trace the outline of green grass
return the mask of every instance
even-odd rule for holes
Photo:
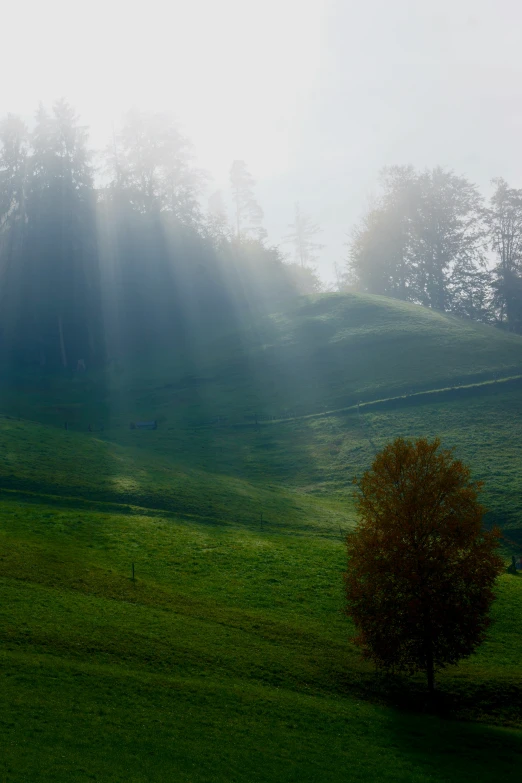
[[[521,437],[522,409],[517,382],[488,383],[521,374],[522,339],[385,299],[347,295],[300,299],[292,308],[196,346],[186,358],[157,356],[76,377],[28,372],[0,383],[0,434],[0,733],[0,781],[224,781],[495,781],[516,774],[522,761],[522,685],[520,675],[522,577],[502,576],[489,638],[473,657],[440,673],[438,714],[428,714],[423,677],[381,679],[361,658],[351,642],[352,628],[343,613],[344,532],[354,523],[350,480],[369,466],[375,450],[394,437],[441,436],[484,482],[490,522],[502,523],[506,555],[522,543]],[[151,433],[129,430],[129,421],[156,417],[160,427]],[[354,409],[357,400],[377,401]]]
[[[73,518],[64,510],[8,502],[4,504],[1,543],[1,673],[7,708],[0,717],[6,752],[0,767],[5,780],[161,780],[341,780],[348,767],[355,780],[420,780],[494,780],[496,774],[514,772],[522,754],[521,733],[455,722],[451,718],[466,718],[516,727],[522,725],[518,676],[522,579],[505,576],[501,581],[493,634],[476,656],[439,676],[447,716],[443,719],[409,711],[422,706],[423,680],[381,684],[350,643],[351,626],[342,614],[341,575],[345,563],[342,541],[179,523],[157,517],[88,513]],[[130,562],[136,562],[137,582],[130,581]]]

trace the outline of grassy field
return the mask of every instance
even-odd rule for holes
[[[213,347],[195,346],[190,358],[153,357],[76,377],[27,372],[0,384],[0,553],[0,781],[278,781],[494,781],[517,774],[522,762],[522,578],[505,574],[499,581],[492,630],[477,655],[440,673],[438,714],[428,714],[423,678],[381,678],[363,661],[351,643],[352,628],[343,614],[344,533],[354,522],[350,493],[351,477],[369,466],[374,451],[394,436],[439,436],[484,480],[489,519],[504,526],[506,556],[522,545],[521,457],[522,411],[518,381],[487,383],[522,371],[522,339],[377,297],[329,296],[300,301],[288,311],[216,338]],[[160,427],[152,433],[129,429],[129,421],[156,418]],[[387,402],[357,406],[358,400]]]

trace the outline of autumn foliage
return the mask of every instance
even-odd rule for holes
[[[440,449],[440,440],[411,442],[398,438],[377,455],[371,467],[356,483],[355,495],[359,520],[354,532],[347,537],[348,567],[345,576],[347,611],[357,630],[356,641],[366,657],[385,669],[413,673],[420,670],[426,671],[430,691],[434,690],[434,671],[471,654],[483,640],[490,621],[488,614],[494,597],[493,589],[497,576],[503,569],[503,561],[498,554],[499,531],[485,531],[482,522],[485,510],[478,500],[481,483],[471,481],[470,470],[449,451]]]

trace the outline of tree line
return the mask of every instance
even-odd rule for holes
[[[231,163],[228,218],[225,194],[215,191],[202,208],[209,177],[196,166],[193,146],[170,116],[134,110],[128,113],[103,150],[93,151],[89,144],[89,133],[67,101],[60,100],[49,110],[40,105],[30,130],[18,116],[8,115],[0,124],[0,359],[45,366],[73,367],[79,361],[97,364],[123,352],[142,350],[165,343],[184,347],[220,322],[273,307],[290,295],[322,290],[315,268],[323,246],[317,240],[321,228],[296,203],[293,221],[282,243],[292,246],[291,258],[267,241],[263,211],[255,196],[255,181],[243,160]],[[338,287],[389,296],[501,326],[509,331],[522,332],[522,193],[501,179],[494,180],[495,192],[487,205],[476,187],[465,178],[439,167],[421,172],[407,165],[383,170],[380,195],[353,232],[348,263]]]
[[[94,152],[89,145],[89,132],[70,105],[62,99],[49,110],[40,105],[31,130],[18,116],[8,115],[0,124],[0,358],[22,363],[73,368],[80,361],[97,364],[128,350],[142,350],[165,343],[189,351],[189,343],[224,319],[240,318],[243,311],[262,310],[295,293],[309,293],[319,289],[319,281],[306,256],[287,262],[279,248],[268,245],[262,211],[255,197],[255,182],[243,161],[234,161],[229,175],[234,217],[230,226],[222,193],[210,197],[207,210],[201,206],[208,176],[195,165],[193,146],[169,115],[131,110],[103,150]],[[301,241],[307,228],[296,225],[294,243]]]
[[[522,333],[522,190],[513,188],[501,178],[493,180],[494,192],[487,204],[476,186],[465,178],[440,167],[418,172],[413,166],[395,166],[384,169],[381,176],[381,192],[352,234],[346,271],[340,287],[352,287],[359,291],[388,296],[497,325],[511,332]]]

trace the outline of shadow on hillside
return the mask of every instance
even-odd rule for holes
[[[392,745],[407,756],[427,775],[427,779],[445,781],[476,780],[492,783],[513,778],[519,771],[522,760],[522,733],[495,727],[445,720],[438,717],[429,717],[420,721],[411,715],[398,712],[394,712],[387,725],[387,731]]]
[[[441,678],[434,703],[430,702],[425,684],[421,677],[412,678],[377,674],[365,663],[364,668],[352,668],[346,671],[342,689],[347,696],[360,699],[392,709],[380,712],[384,723],[374,729],[382,735],[384,743],[395,749],[414,763],[417,771],[425,774],[427,779],[435,781],[481,780],[491,783],[510,778],[517,772],[522,762],[522,688],[519,683],[495,681],[458,682],[449,676]]]
[[[449,674],[441,674],[434,699],[430,700],[425,683],[421,675],[411,678],[406,676],[380,674],[369,671],[346,672],[342,687],[345,692],[373,702],[397,708],[405,714],[431,715],[439,719],[487,723],[520,729],[522,725],[522,683],[504,679],[457,679]]]

